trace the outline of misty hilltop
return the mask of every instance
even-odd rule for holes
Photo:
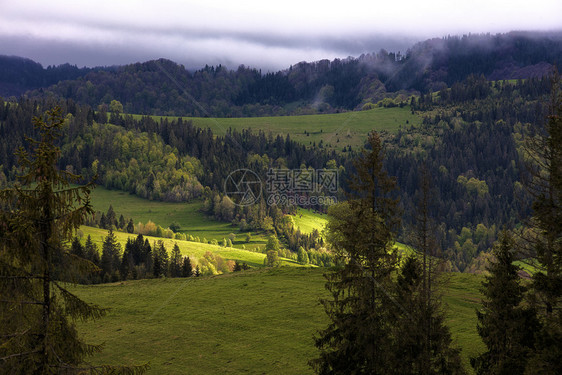
[[[0,56],[0,95],[4,97],[24,95],[31,97],[48,96],[72,100],[95,107],[108,104],[113,100],[120,101],[128,113],[213,117],[235,117],[319,113],[329,113],[367,108],[386,98],[394,99],[400,95],[405,99],[413,94],[439,91],[465,79],[471,75],[481,75],[490,80],[522,79],[544,76],[562,61],[562,34],[514,32],[506,34],[480,34],[431,39],[414,45],[404,54],[382,51],[341,59],[297,63],[281,71],[264,73],[260,70],[242,65],[235,70],[222,66],[208,66],[196,71],[189,71],[183,65],[164,59],[113,67],[81,68],[67,64],[45,68],[31,60],[19,57]]]

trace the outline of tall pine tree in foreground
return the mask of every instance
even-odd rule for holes
[[[73,255],[67,247],[72,236],[87,216],[93,213],[89,200],[91,185],[71,187],[69,182],[78,182],[80,177],[57,169],[57,161],[60,156],[60,149],[54,145],[62,130],[64,121],[59,107],[47,113],[47,119],[34,118],[34,125],[42,138],[38,141],[29,139],[33,147],[31,155],[20,149],[18,155],[23,174],[19,176],[19,182],[12,188],[0,191],[0,372],[18,374],[52,374],[85,372],[140,373],[145,367],[131,367],[90,366],[85,361],[86,357],[100,350],[100,346],[88,345],[81,340],[74,326],[74,321],[100,318],[104,313],[103,309],[85,302],[66,289],[64,282],[77,280],[77,274],[98,270],[93,263]]]
[[[542,328],[536,335],[536,349],[527,366],[526,374],[562,374],[562,301],[562,91],[559,73],[555,72],[552,79],[552,88],[550,97],[549,114],[545,123],[538,123],[530,130],[525,143],[527,166],[530,176],[526,183],[527,190],[533,199],[533,213],[529,226],[531,235],[526,238],[527,249],[526,258],[533,259],[538,271],[534,272],[531,294],[537,305]]]
[[[327,328],[319,333],[315,340],[316,347],[320,350],[320,357],[311,361],[311,365],[318,374],[386,374],[393,364],[391,355],[392,341],[391,336],[394,310],[392,293],[393,287],[392,275],[397,266],[397,256],[393,241],[399,225],[397,201],[393,196],[396,186],[394,179],[388,176],[383,167],[383,151],[380,138],[376,133],[371,133],[368,140],[369,147],[355,163],[356,174],[351,182],[353,192],[347,201],[330,208],[330,219],[327,226],[329,239],[340,265],[334,272],[326,275],[326,286],[332,297],[322,301],[330,322]]]
[[[539,326],[534,309],[522,304],[526,287],[522,285],[518,272],[520,268],[514,264],[514,247],[513,240],[509,232],[505,231],[501,234],[500,242],[495,245],[493,252],[495,260],[491,262],[488,268],[490,274],[486,279],[481,290],[484,297],[481,310],[476,312],[478,320],[478,332],[487,348],[485,352],[476,357],[471,359],[471,363],[478,375],[524,375],[527,361],[534,348],[534,334],[539,330]]]
[[[399,306],[396,310],[396,321],[393,328],[394,346],[392,352],[394,356],[394,366],[388,373],[405,375],[410,374],[464,374],[459,349],[453,347],[451,333],[445,323],[445,314],[441,301],[440,286],[442,282],[440,272],[443,263],[435,236],[436,229],[430,214],[431,203],[435,198],[431,187],[429,170],[424,166],[421,174],[418,205],[415,215],[416,224],[411,232],[413,235],[414,253],[404,261],[397,278],[396,297]]]

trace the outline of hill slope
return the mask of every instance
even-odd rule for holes
[[[30,96],[52,95],[96,107],[101,104],[109,105],[114,98],[122,103],[126,112],[132,113],[212,117],[240,117],[329,112],[361,108],[367,103],[376,103],[385,98],[395,99],[399,95],[417,90],[423,92],[436,91],[460,81],[471,75],[482,75],[495,80],[544,76],[553,65],[560,65],[562,57],[562,34],[532,33],[519,32],[494,35],[473,35],[432,39],[416,44],[403,56],[385,51],[366,54],[355,58],[302,62],[282,71],[263,74],[259,71],[241,66],[235,71],[221,66],[205,68],[195,72],[188,71],[182,65],[163,59],[110,68],[80,69],[68,65],[44,70],[41,66],[28,60],[0,59],[0,95],[19,95],[25,90],[37,88]]]
[[[238,273],[206,278],[144,280],[94,286],[76,286],[74,292],[87,301],[113,307],[108,316],[96,322],[80,324],[79,329],[92,343],[106,342],[105,350],[94,358],[94,363],[139,363],[150,362],[152,374],[227,374],[250,373],[285,374],[312,374],[306,362],[317,354],[311,337],[328,323],[318,299],[326,296],[322,269],[294,268],[280,268]],[[445,297],[450,309],[448,321],[456,341],[463,349],[463,358],[468,367],[468,358],[484,348],[476,332],[475,306],[479,299],[478,287],[482,277],[475,275],[452,274],[449,286],[445,291]]]

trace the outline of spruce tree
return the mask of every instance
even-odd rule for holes
[[[452,339],[449,329],[444,323],[445,317],[438,304],[427,304],[426,297],[423,287],[423,272],[422,265],[417,256],[413,255],[405,259],[398,275],[396,285],[396,296],[395,315],[396,319],[393,324],[393,333],[392,364],[389,368],[387,374],[406,375],[431,374],[465,374],[460,355],[460,350],[452,347]]]
[[[125,219],[123,215],[121,214],[119,218],[118,224],[118,228],[121,229],[125,229]]]
[[[162,270],[161,263],[158,256],[155,254],[154,258],[153,267],[153,275],[155,278],[159,278],[162,274]]]
[[[116,214],[111,204],[110,205],[106,214],[106,221],[107,229],[112,229],[113,226],[117,226],[117,221]]]
[[[91,235],[88,235],[84,246],[84,250],[86,258],[87,259],[94,263],[97,266],[101,265],[100,264],[100,258],[97,246],[94,244],[91,238]]]
[[[354,164],[356,171],[350,184],[352,191],[347,202],[330,207],[330,217],[327,227],[329,241],[341,266],[333,272],[326,275],[326,286],[332,297],[322,301],[330,322],[327,328],[320,332],[315,339],[315,345],[320,351],[320,357],[311,361],[311,365],[318,374],[386,374],[391,366],[392,334],[391,330],[394,311],[391,306],[395,303],[392,293],[393,287],[392,276],[397,264],[397,255],[394,246],[394,238],[400,222],[397,208],[398,200],[394,198],[397,183],[383,169],[383,149],[379,136],[374,132],[369,135],[368,148]]]
[[[525,289],[522,285],[518,273],[520,268],[513,264],[514,260],[514,246],[512,236],[505,230],[500,237],[500,241],[493,249],[494,260],[487,269],[490,274],[483,283],[481,291],[484,297],[481,310],[477,311],[478,325],[478,332],[487,348],[485,352],[470,361],[478,375],[497,374],[513,375],[524,374],[526,363],[534,347],[534,334],[539,330],[539,326],[534,309],[522,305]]]
[[[552,78],[552,87],[549,106],[549,113],[545,122],[538,122],[527,135],[525,146],[527,165],[530,177],[526,182],[527,189],[533,200],[532,208],[533,214],[529,223],[531,237],[525,239],[526,247],[524,256],[533,260],[537,270],[533,275],[533,280],[531,294],[538,307],[537,311],[543,328],[537,333],[536,348],[526,370],[528,374],[557,374],[562,373],[562,305],[562,91],[559,73],[555,72]]]
[[[102,273],[103,282],[118,281],[118,272],[120,268],[121,262],[120,255],[121,247],[117,240],[117,239],[111,228],[108,233],[104,240],[102,247],[101,265]]]
[[[135,243],[131,238],[128,238],[127,242],[124,249],[119,270],[122,280],[126,280],[129,278],[133,277],[134,269],[134,261],[133,254]]]
[[[193,275],[193,271],[190,259],[189,257],[184,257],[183,260],[181,272],[181,276],[184,277],[190,277]]]
[[[153,272],[154,262],[154,255],[150,244],[148,240],[149,239],[145,239],[143,248],[142,253],[142,261],[145,263],[146,271],[149,274]]]
[[[155,246],[155,260],[158,259],[160,268],[160,275],[165,276],[169,276],[169,258],[168,253],[162,240],[158,240],[157,246]]]
[[[126,229],[128,234],[129,233],[134,233],[134,224],[132,219],[130,219],[128,223]]]
[[[64,281],[74,281],[82,271],[93,271],[97,268],[91,262],[72,255],[65,244],[72,239],[73,234],[93,211],[90,204],[89,194],[93,184],[71,188],[70,183],[77,183],[81,177],[56,168],[61,151],[55,144],[61,133],[65,122],[59,107],[47,112],[46,120],[40,117],[33,119],[34,126],[40,134],[40,140],[28,139],[32,146],[31,154],[21,149],[17,152],[22,172],[14,188],[0,190],[0,296],[0,372],[18,374],[46,374],[92,372],[141,372],[143,368],[131,368],[121,369],[104,366],[92,367],[85,362],[86,357],[100,350],[100,346],[90,345],[83,342],[74,325],[74,320],[99,319],[106,311],[82,300],[65,288]]]
[[[76,256],[80,258],[85,258],[85,255],[84,248],[80,242],[81,241],[77,238],[79,237],[74,237],[72,241],[71,248],[71,253]]]
[[[181,253],[179,247],[177,243],[175,243],[171,253],[170,262],[170,276],[173,277],[180,277],[181,275],[182,259]]]
[[[418,205],[415,214],[415,228],[411,231],[413,235],[414,254],[406,259],[397,278],[396,293],[397,302],[395,315],[397,320],[393,328],[395,341],[393,367],[389,373],[402,374],[464,374],[459,349],[453,348],[451,334],[445,323],[445,316],[442,306],[439,288],[441,259],[435,236],[435,228],[430,214],[431,208],[431,202],[435,200],[431,187],[429,170],[424,166],[421,170],[421,174]]]

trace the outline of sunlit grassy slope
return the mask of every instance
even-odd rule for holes
[[[92,204],[95,210],[106,212],[111,204],[117,214],[133,218],[136,223],[141,222],[145,223],[149,220],[165,228],[174,222],[180,225],[180,231],[201,238],[221,240],[228,237],[230,233],[236,234],[235,247],[239,247],[244,243],[245,233],[239,232],[238,228],[233,226],[229,223],[216,221],[208,217],[200,211],[202,205],[201,201],[189,203],[171,203],[146,200],[122,191],[110,190],[98,185],[92,192]],[[327,220],[327,215],[300,208],[295,218],[295,223],[304,233],[310,233],[313,229],[317,229],[321,232]],[[263,234],[252,233],[252,239],[250,243],[245,245],[250,248],[264,245],[267,239]]]
[[[186,203],[176,203],[153,201],[143,199],[123,191],[111,190],[106,189],[101,186],[97,186],[92,192],[92,204],[95,210],[106,212],[111,204],[117,215],[123,214],[126,217],[130,217],[134,219],[135,223],[141,222],[145,223],[149,220],[165,228],[174,222],[180,225],[180,231],[202,238],[221,240],[226,237],[232,232],[237,232],[237,228],[233,227],[230,223],[216,221],[209,218],[200,211],[202,205],[201,201]]]
[[[401,108],[397,107],[391,108],[377,108],[370,110],[349,112],[334,114],[264,117],[238,118],[182,118],[186,120],[192,120],[194,125],[204,128],[210,128],[215,134],[224,135],[229,128],[240,130],[250,128],[256,132],[260,130],[274,134],[290,135],[292,139],[307,145],[314,143],[319,144],[320,140],[328,147],[340,148],[345,145],[362,146],[369,132],[373,130],[395,132],[399,126],[420,125],[421,117],[411,113],[410,106]],[[163,116],[152,116],[158,120]],[[169,117],[170,120],[178,117]],[[134,116],[140,118],[139,114]]]
[[[306,233],[311,233],[316,228],[321,234],[327,222],[327,215],[322,213],[317,212],[307,209],[299,208],[294,218],[295,225],[299,228],[301,232]]]
[[[253,267],[259,267],[263,266],[265,254],[254,252],[233,247],[225,247],[204,243],[161,238],[146,236],[144,237],[149,240],[151,244],[155,241],[162,240],[167,250],[171,251],[176,242],[179,247],[182,255],[191,257],[197,259],[201,257],[208,251],[220,255],[225,259],[230,260],[237,260],[241,262],[245,262]],[[108,230],[83,226],[79,229],[83,232],[83,242],[89,234],[100,250],[104,239],[107,235]],[[121,232],[114,232],[118,241],[121,245],[123,249],[128,238],[130,237],[134,238],[138,235]],[[287,265],[299,265],[295,262],[288,259],[282,258],[282,264]]]
[[[105,350],[93,359],[94,363],[130,364],[150,362],[152,374],[312,374],[306,362],[317,355],[312,338],[316,331],[326,326],[328,320],[318,299],[327,296],[322,275],[327,270],[298,267],[284,267],[280,269],[263,269],[203,278],[143,280],[93,286],[76,286],[74,291],[87,301],[111,308],[109,315],[99,321],[79,324],[79,331],[92,343],[106,342]],[[476,354],[484,348],[476,332],[475,308],[480,296],[477,290],[482,276],[452,273],[444,294],[449,309],[448,322],[452,329],[456,344],[462,347],[464,362],[468,366],[468,357]]]

